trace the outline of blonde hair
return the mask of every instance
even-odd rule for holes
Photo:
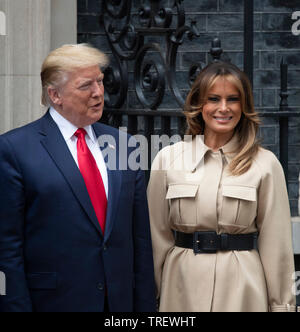
[[[251,85],[245,73],[232,64],[223,62],[215,62],[204,68],[200,73],[192,87],[190,92],[187,97],[184,109],[188,128],[187,135],[204,135],[205,123],[202,117],[202,109],[207,100],[207,96],[209,91],[220,77],[224,78],[234,85],[238,89],[240,96],[242,115],[240,120],[235,129],[238,139],[238,148],[234,151],[236,155],[229,165],[229,170],[232,175],[240,175],[246,172],[251,166],[254,157],[258,151],[260,145],[257,139],[257,134],[260,122],[258,114],[255,110]]]
[[[72,44],[68,45],[64,45],[61,47],[56,49],[49,54],[42,65],[41,72],[42,94],[41,103],[45,106],[49,106],[50,103],[47,89],[50,85],[56,87],[61,84],[66,80],[66,74],[80,68],[90,67],[96,65],[103,69],[108,65],[108,57],[104,53],[93,47],[87,44]]]

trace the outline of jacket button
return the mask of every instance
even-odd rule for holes
[[[100,282],[97,286],[97,287],[99,291],[103,291],[104,289],[104,285],[101,283]]]
[[[106,251],[108,249],[107,245],[104,245],[103,247],[103,251]]]

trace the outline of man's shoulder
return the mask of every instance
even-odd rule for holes
[[[14,140],[18,140],[30,137],[30,134],[34,134],[34,133],[38,132],[41,122],[41,118],[30,123],[13,129],[1,135],[0,136],[1,139]]]
[[[0,136],[0,159],[4,158],[4,156],[11,156],[11,153],[28,158],[31,152],[32,151],[36,151],[36,147],[39,141],[39,137],[38,133],[40,129],[40,119],[35,121],[28,124],[11,130],[1,135]]]
[[[93,128],[97,136],[98,137],[102,135],[110,135],[116,138],[127,139],[128,139],[132,136],[127,133],[127,129],[125,126],[124,129],[118,129],[109,125],[104,124],[100,122],[98,122],[93,124]]]

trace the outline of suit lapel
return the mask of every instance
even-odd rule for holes
[[[47,151],[69,184],[76,198],[87,214],[90,220],[94,225],[98,231],[102,234],[100,226],[95,213],[82,176],[74,160],[62,135],[60,131],[49,112],[42,118],[42,124],[40,133],[42,137],[41,143]]]
[[[110,149],[110,152],[116,156],[116,160],[115,164],[108,161],[106,164],[107,165],[108,179],[108,200],[107,211],[105,232],[104,241],[107,241],[111,233],[115,219],[116,213],[118,209],[118,203],[121,189],[122,179],[122,172],[118,169],[119,161],[119,152],[117,141],[115,145],[108,144],[107,149]],[[114,139],[118,138],[106,129],[109,128],[98,123],[93,125],[93,128],[97,138],[101,135],[111,135]]]

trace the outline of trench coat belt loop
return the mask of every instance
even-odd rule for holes
[[[229,234],[225,233],[221,234],[217,234],[216,232],[208,231],[189,233],[185,233],[173,230],[175,241],[176,246],[190,249],[194,249],[193,250],[195,254],[208,253],[215,253],[219,251],[234,251],[232,250],[240,251],[257,250],[258,232],[246,234]]]

